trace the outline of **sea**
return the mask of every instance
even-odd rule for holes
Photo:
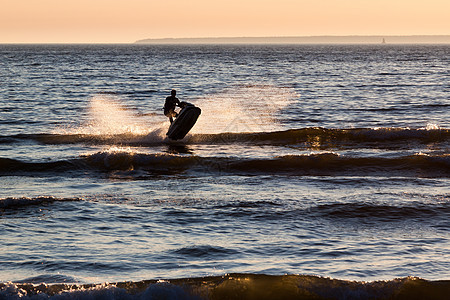
[[[0,53],[0,299],[448,299],[450,289],[450,45],[147,45],[127,44],[113,45],[1,44]],[[176,89],[178,99],[197,105],[203,111],[190,133],[182,140],[172,141],[165,136],[170,124],[162,108],[172,89]]]

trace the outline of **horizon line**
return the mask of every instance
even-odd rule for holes
[[[445,44],[450,43],[450,35],[386,35],[378,34],[376,35],[322,35],[300,36],[261,36],[221,37],[187,37],[175,38],[171,37],[167,38],[148,38],[135,41],[136,44],[155,43],[209,43],[213,42],[220,43],[376,43],[390,38],[391,43],[443,43]]]

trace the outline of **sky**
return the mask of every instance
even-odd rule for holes
[[[258,0],[0,0],[0,43],[131,43],[139,39],[154,38],[225,37],[296,36],[341,35],[450,35],[450,0]]]

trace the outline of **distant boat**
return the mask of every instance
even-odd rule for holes
[[[382,40],[382,44],[386,44],[386,41],[384,37]]]

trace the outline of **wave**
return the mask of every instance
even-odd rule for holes
[[[39,205],[44,204],[48,204],[56,202],[69,201],[81,201],[81,199],[79,198],[60,198],[48,196],[42,196],[38,197],[30,198],[26,197],[22,197],[18,198],[12,197],[0,199],[0,209],[6,209],[23,207]]]
[[[450,129],[435,128],[437,126],[429,126],[429,128],[412,129],[404,128],[367,128],[345,129],[329,129],[317,127],[286,130],[282,131],[266,132],[234,133],[204,134],[193,134],[186,137],[183,142],[189,144],[234,144],[239,143],[273,145],[302,145],[306,147],[325,148],[343,145],[348,145],[354,147],[360,146],[365,147],[369,142],[371,147],[399,146],[408,142],[425,143],[448,143],[450,139]],[[8,143],[24,141],[33,141],[44,144],[102,144],[113,145],[117,144],[139,146],[150,146],[171,143],[160,130],[145,134],[136,134],[130,133],[97,135],[87,134],[21,134],[9,136],[0,136],[0,143]]]
[[[310,207],[290,207],[283,204],[276,204],[277,207],[273,207],[275,204],[269,201],[256,202],[252,201],[242,201],[235,203],[226,203],[222,205],[218,205],[214,207],[215,213],[219,216],[229,216],[236,219],[255,220],[266,220],[284,222],[287,220],[294,220],[305,217],[315,219],[322,219],[336,223],[358,224],[358,226],[364,226],[369,223],[378,227],[383,223],[392,223],[408,221],[420,222],[420,224],[424,225],[430,222],[434,225],[441,223],[445,226],[450,218],[450,195],[438,195],[430,202],[417,201],[412,203],[386,204],[388,203],[375,203],[371,202],[370,195],[365,195],[361,197],[358,197],[358,201],[346,202],[336,202],[314,205]],[[201,249],[194,248],[193,252],[202,252]],[[390,197],[401,197],[402,195],[394,194]]]
[[[54,172],[86,170],[107,172],[118,170],[126,171],[137,170],[143,170],[152,173],[166,173],[194,171],[203,172],[251,174],[277,174],[331,176],[336,175],[366,175],[373,174],[408,176],[432,176],[445,177],[450,176],[450,154],[434,155],[420,154],[390,158],[378,157],[360,157],[342,156],[332,153],[326,153],[303,155],[288,155],[265,159],[261,159],[226,157],[203,157],[192,155],[154,154],[114,151],[104,151],[74,159],[50,162],[27,162],[6,158],[0,158],[0,174],[7,175],[16,172]]]
[[[343,280],[305,275],[274,275],[252,274],[228,274],[223,276],[166,280],[150,280],[135,282],[127,282],[96,284],[60,284],[0,283],[0,298],[5,299],[162,299],[286,299],[425,299],[447,299],[450,291],[450,280],[430,281],[415,277],[400,278],[389,280],[367,282]]]
[[[59,171],[66,171],[83,169],[83,161],[79,159],[68,160],[49,162],[26,162],[15,159],[4,158],[0,158],[0,174],[8,175],[9,172],[43,172],[50,171],[54,172]]]
[[[351,144],[351,145],[377,142],[390,144],[396,142],[414,141],[423,143],[442,142],[446,142],[450,140],[450,130],[446,129],[415,129],[387,128],[371,129],[367,128],[349,129],[329,129],[317,127],[318,128],[312,128],[294,129],[282,131],[254,133],[225,133],[213,135],[200,134],[192,136],[189,141],[194,143],[204,141],[216,143],[237,143],[245,142],[249,143],[282,145],[301,144],[310,145],[316,147],[325,147],[332,146],[336,144]]]
[[[224,203],[213,207],[221,215],[226,214],[234,217],[274,219],[278,219],[283,220],[291,218],[298,218],[298,216],[307,214],[319,218],[331,219],[334,221],[342,221],[355,219],[368,220],[379,222],[391,222],[415,219],[423,221],[441,219],[446,220],[450,219],[450,203],[441,201],[429,203],[419,203],[394,205],[384,204],[376,204],[368,202],[333,203],[316,205],[311,207],[298,209],[283,209],[283,205],[270,201],[247,201],[243,200],[238,202]],[[38,197],[14,197],[0,198],[0,209],[6,210],[24,208],[32,206],[40,206],[50,204],[57,202],[68,202],[89,201],[89,198],[81,198],[75,197],[63,198],[48,196],[40,196]],[[235,250],[205,245],[193,246],[178,249],[173,253],[196,257],[207,256],[233,255],[238,254]],[[450,196],[441,195],[442,200],[447,200]],[[276,207],[276,210],[267,209],[271,207]],[[256,216],[254,211],[259,211]]]
[[[174,254],[179,254],[185,256],[196,258],[206,258],[217,259],[221,257],[227,257],[232,255],[236,255],[239,253],[238,251],[217,246],[215,247],[208,245],[201,245],[199,246],[193,246],[181,248],[174,251]]]
[[[317,215],[317,216],[341,221],[351,219],[371,220],[378,222],[390,222],[398,220],[413,219],[419,219],[425,221],[429,220],[431,218],[441,217],[446,221],[450,216],[450,205],[446,203],[429,204],[417,203],[413,205],[407,205],[397,206],[385,204],[386,205],[380,205],[368,203],[335,203],[319,205],[308,209],[308,212]]]
[[[47,144],[51,145],[60,144],[78,144],[101,145],[114,145],[118,144],[129,145],[140,145],[144,146],[159,145],[163,143],[165,139],[159,135],[149,134],[147,135],[130,133],[112,134],[46,134],[21,134],[9,136],[0,136],[0,143],[16,143],[25,141],[33,141],[42,144]]]

